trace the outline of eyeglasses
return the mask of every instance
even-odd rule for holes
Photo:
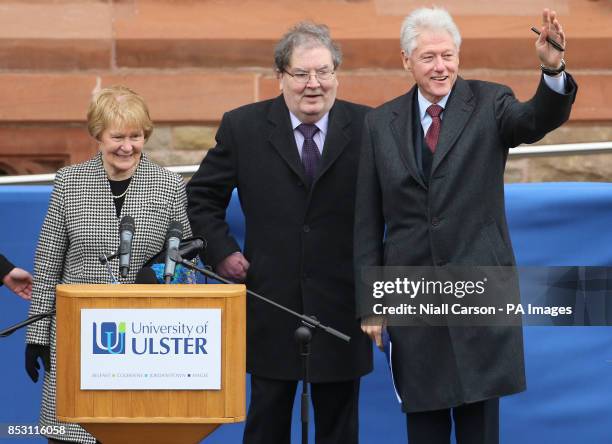
[[[313,71],[312,72],[298,71],[293,73],[286,70],[282,70],[287,74],[292,77],[295,81],[301,84],[307,84],[312,76],[313,76],[320,82],[331,80],[336,73],[332,70],[323,69],[325,70]]]

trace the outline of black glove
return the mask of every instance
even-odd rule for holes
[[[42,360],[45,372],[50,371],[50,347],[45,345],[27,343],[25,354],[25,365],[27,373],[33,382],[38,382],[40,366],[38,361],[39,357]]]

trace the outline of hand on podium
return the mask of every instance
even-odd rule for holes
[[[45,372],[50,371],[50,347],[46,345],[34,344],[29,344],[28,342],[25,352],[25,364],[26,370],[32,381],[36,383],[38,381],[39,375],[40,365],[38,361],[39,357],[42,360]]]

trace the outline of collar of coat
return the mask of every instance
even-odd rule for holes
[[[475,105],[474,96],[468,82],[458,77],[446,104],[443,122],[437,146],[433,159],[431,173],[433,173],[454,145],[473,112]],[[402,159],[406,167],[421,186],[426,187],[418,171],[414,150],[407,149],[407,146],[412,139],[414,121],[413,116],[413,104],[417,94],[417,86],[415,85],[404,95],[389,103],[392,115],[390,124],[392,132]]]
[[[282,94],[273,100],[267,116],[269,126],[269,142],[304,184],[308,186],[308,183],[296,144],[288,109]],[[350,133],[351,118],[345,102],[336,100],[329,113],[328,130],[323,148],[320,168],[314,179],[312,187],[322,178],[344,150],[351,140]]]

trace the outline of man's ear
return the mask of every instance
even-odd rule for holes
[[[404,69],[409,72],[412,72],[411,60],[404,50],[401,50],[401,58]]]
[[[282,91],[283,89],[283,83],[282,72],[277,69],[275,72],[276,72],[276,77],[279,82],[279,90]]]

